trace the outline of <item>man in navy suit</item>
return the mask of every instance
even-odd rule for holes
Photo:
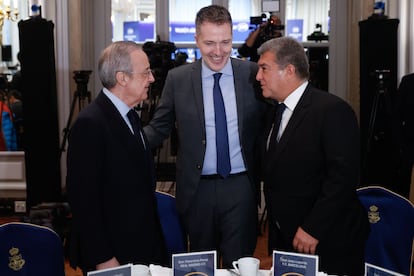
[[[139,116],[133,108],[148,97],[149,86],[154,80],[148,58],[144,51],[134,42],[121,41],[113,43],[104,50],[99,60],[98,71],[103,87],[96,99],[80,112],[70,131],[68,142],[67,163],[67,192],[73,218],[70,259],[72,266],[79,266],[84,272],[114,267],[128,263],[139,264],[168,264],[167,255],[160,222],[157,213],[155,193],[155,172],[152,155],[144,134],[139,124]]]
[[[243,256],[253,255],[256,244],[257,232],[257,196],[259,180],[257,169],[257,146],[262,122],[261,114],[264,106],[255,76],[257,71],[257,63],[230,58],[232,51],[232,20],[229,11],[222,6],[213,5],[202,8],[197,14],[195,39],[203,59],[172,69],[168,73],[162,95],[153,118],[144,129],[152,146],[159,146],[169,135],[173,127],[177,126],[178,144],[176,167],[176,197],[178,209],[189,237],[191,251],[216,250],[221,258],[223,267],[232,268],[232,262]],[[215,110],[213,102],[214,73],[221,73],[219,84],[224,100],[230,157],[230,176],[219,176],[216,148],[225,143],[216,143],[216,136]]]
[[[369,228],[367,215],[357,197],[356,190],[359,181],[360,155],[359,142],[360,138],[357,120],[353,110],[344,100],[327,92],[318,90],[309,84],[309,63],[302,45],[292,38],[283,37],[266,41],[258,50],[260,57],[258,62],[259,70],[256,77],[261,83],[263,96],[273,100],[273,104],[269,108],[262,150],[263,154],[264,190],[270,225],[269,233],[270,249],[319,255],[319,270],[332,275],[364,275],[364,250]],[[273,123],[275,112],[284,105],[279,128]]]

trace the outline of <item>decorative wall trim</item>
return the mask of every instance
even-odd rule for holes
[[[23,151],[13,152],[2,151],[0,154],[0,198],[9,198],[13,197],[24,198],[26,197],[26,187],[25,164],[25,157]]]

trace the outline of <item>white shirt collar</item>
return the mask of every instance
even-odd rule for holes
[[[224,73],[223,74],[232,76],[233,74],[233,72],[231,62],[231,58],[229,58],[225,65],[220,71],[220,73]],[[217,73],[209,68],[206,64],[204,60],[202,60],[202,78],[210,76],[216,73]]]
[[[118,110],[123,117],[126,117],[126,115],[129,111],[131,108],[106,88],[103,88],[102,90],[104,94],[108,97]]]
[[[283,102],[289,110],[293,112],[296,106],[304,92],[308,84],[308,81],[305,81],[290,94]]]

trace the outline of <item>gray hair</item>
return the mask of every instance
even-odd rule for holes
[[[121,71],[124,72],[129,72],[133,71],[130,56],[131,53],[136,50],[142,50],[142,47],[132,41],[118,41],[113,43],[103,50],[98,62],[98,71],[99,77],[103,86],[108,89],[113,88],[116,84],[116,73]]]
[[[296,74],[299,78],[304,79],[309,79],[309,63],[308,58],[305,52],[303,47],[296,39],[289,37],[280,37],[269,40],[265,42],[259,47],[257,51],[259,55],[269,51],[275,55],[275,63],[281,68],[279,69],[284,69],[287,65],[292,64],[296,69]]]

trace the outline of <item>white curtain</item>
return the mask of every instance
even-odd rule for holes
[[[228,3],[228,8],[232,16],[233,21],[236,20],[242,20],[249,19],[251,15],[252,16],[260,16],[262,13],[261,4],[261,0],[229,0]]]
[[[327,34],[329,31],[329,12],[330,0],[287,0],[286,3],[286,19],[304,19],[303,32],[303,36],[306,41],[306,37],[315,31],[315,27],[317,23],[322,25],[322,31]]]
[[[212,0],[200,0],[196,1],[192,0],[170,0],[170,11],[169,9],[170,22],[189,22],[193,23],[195,20],[196,14],[201,8],[212,4]]]
[[[410,73],[414,73],[414,2],[411,0],[395,0],[393,1],[388,1],[389,18],[398,18],[400,21],[398,31],[399,29],[398,38],[398,80],[400,81],[403,76]]]

